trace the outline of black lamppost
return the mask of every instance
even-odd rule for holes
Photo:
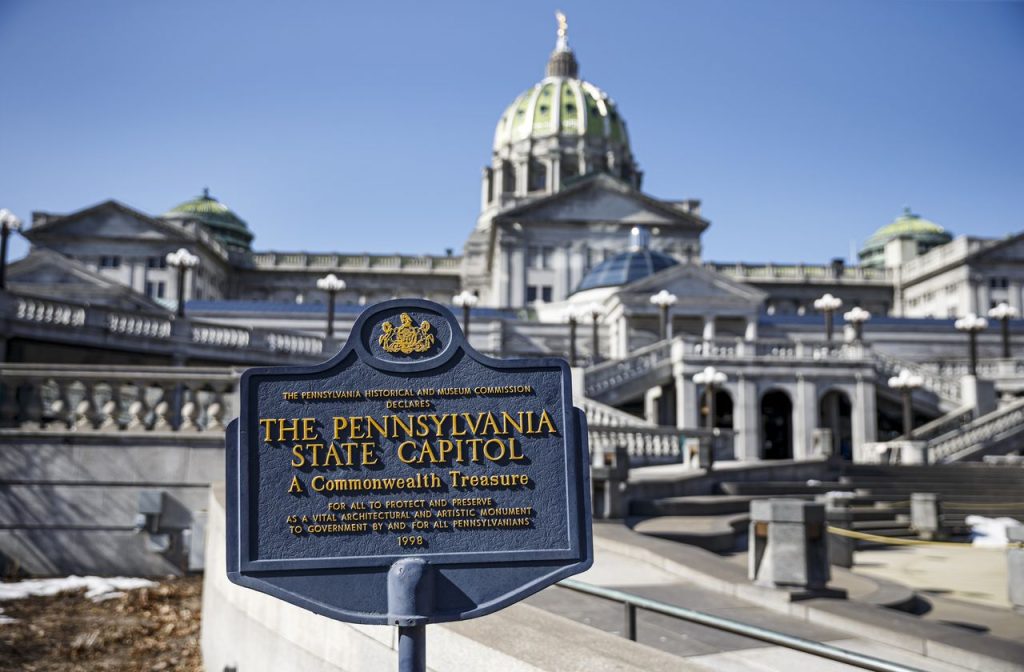
[[[663,289],[650,297],[650,302],[660,308],[660,338],[665,341],[669,336],[669,310],[677,301],[679,297]]]
[[[577,350],[576,345],[578,312],[574,307],[570,306],[566,311],[565,314],[569,327],[569,363],[571,367],[575,367],[577,363]]]
[[[10,211],[6,209],[0,209],[0,290],[6,289],[6,263],[8,239],[12,231],[19,231],[22,224],[21,220]]]
[[[604,312],[604,307],[600,304],[596,302],[592,302],[580,308],[582,313],[590,317],[592,325],[592,363],[596,363],[600,360],[599,347],[599,320]]]
[[[724,384],[727,380],[727,375],[711,366],[707,366],[703,371],[699,372],[693,376],[693,382],[698,385],[704,385],[705,406],[707,415],[705,421],[706,427],[709,431],[715,429],[715,398],[716,388]]]
[[[967,332],[969,339],[969,375],[973,376],[977,376],[977,334],[987,328],[988,324],[987,320],[973,313],[969,313],[964,317],[956,320],[954,325],[956,329],[963,332]]]
[[[1018,317],[1018,311],[1004,302],[1002,302],[987,312],[989,317],[1000,321],[1002,344],[1002,357],[1008,360],[1011,356],[1010,343],[1009,320]]]
[[[906,440],[910,440],[912,436],[913,426],[912,396],[913,390],[921,387],[923,383],[921,376],[912,373],[906,369],[902,369],[898,376],[891,377],[888,381],[889,387],[900,392],[902,397],[903,436]]]
[[[462,308],[463,318],[463,329],[465,337],[468,342],[470,330],[470,315],[471,309],[478,303],[479,299],[475,294],[466,290],[464,290],[453,297],[452,301],[455,306]]]
[[[827,293],[814,301],[814,308],[825,315],[826,341],[831,344],[833,338],[833,313],[842,306],[842,300]]]
[[[346,283],[333,274],[329,274],[318,279],[316,283],[318,288],[328,294],[328,313],[326,329],[326,336],[331,339],[334,334],[334,324],[336,297],[338,293],[346,288]]]
[[[871,318],[871,312],[856,306],[843,315],[844,321],[851,324],[854,329],[854,343],[861,343],[863,339],[863,323],[867,321]]]
[[[182,319],[185,315],[185,275],[188,270],[197,266],[199,262],[199,257],[191,253],[186,248],[180,248],[176,252],[168,253],[166,257],[167,264],[178,271],[177,284],[177,316]]]

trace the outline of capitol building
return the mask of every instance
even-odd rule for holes
[[[591,425],[591,449],[599,455],[625,447],[633,466],[696,463],[697,446],[709,446],[716,462],[842,460],[855,462],[930,463],[974,460],[1019,451],[1024,367],[1014,353],[1024,286],[1024,241],[1019,231],[998,239],[971,236],[962,223],[930,221],[926,203],[895,213],[892,222],[865,223],[857,264],[838,258],[819,264],[706,260],[701,237],[713,223],[703,216],[699,194],[667,199],[645,193],[641,157],[634,155],[624,106],[585,78],[563,26],[541,77],[500,112],[481,176],[479,218],[467,223],[464,245],[431,255],[260,249],[259,231],[208,190],[161,213],[145,213],[110,199],[69,213],[35,212],[21,233],[32,245],[27,255],[6,265],[6,290],[0,290],[0,429],[6,473],[16,475],[22,501],[66,501],[77,513],[57,532],[20,513],[0,533],[0,552],[42,571],[101,571],[128,557],[134,572],[155,573],[189,560],[184,537],[144,549],[130,533],[140,487],[162,489],[175,503],[179,530],[193,530],[206,498],[199,491],[222,474],[224,425],[237,414],[237,372],[250,365],[320,362],[337,351],[363,306],[395,297],[425,298],[448,305],[461,294],[455,314],[469,316],[469,338],[475,349],[496,357],[560,356],[573,360],[578,397]],[[113,447],[133,452],[134,473],[91,477],[88,466]],[[180,266],[179,249],[198,259],[194,266]],[[889,384],[903,373],[914,385]],[[61,549],[84,544],[74,558]]]

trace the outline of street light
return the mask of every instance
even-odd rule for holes
[[[600,303],[594,302],[585,304],[580,309],[581,314],[590,317],[592,324],[592,352],[593,364],[599,360],[599,327],[598,322],[605,311],[604,307]]]
[[[896,376],[889,378],[888,385],[892,389],[900,391],[902,398],[903,435],[906,440],[910,440],[913,428],[912,399],[912,394],[913,390],[919,388],[924,384],[921,376],[913,374],[907,369],[901,369],[900,373]]]
[[[454,305],[463,309],[463,329],[465,337],[468,342],[470,325],[470,310],[478,303],[479,299],[475,294],[466,290],[464,290],[453,297],[452,301]]]
[[[327,338],[332,338],[334,334],[334,324],[336,297],[337,293],[346,288],[346,283],[332,273],[320,278],[316,282],[317,288],[328,294],[328,312],[326,334]]]
[[[977,334],[987,328],[988,324],[987,320],[973,313],[969,313],[964,317],[956,320],[954,325],[957,330],[968,333],[969,339],[969,375],[973,376],[977,376]]]
[[[660,328],[661,340],[668,339],[669,312],[671,306],[677,302],[678,297],[664,289],[655,294],[650,297],[650,302],[660,308]]]
[[[820,312],[824,312],[825,316],[826,336],[827,342],[831,343],[833,336],[833,313],[843,305],[842,300],[828,293],[813,301],[814,308]]]
[[[5,283],[6,263],[8,239],[11,232],[20,230],[22,223],[19,218],[7,209],[0,209],[0,290],[4,290],[6,286]]]
[[[843,314],[844,321],[853,325],[855,335],[853,340],[859,344],[863,338],[863,323],[871,319],[871,312],[856,306],[849,311]]]
[[[1007,359],[1011,358],[1010,345],[1009,320],[1018,317],[1018,311],[1005,302],[1001,302],[995,307],[988,311],[988,316],[993,319],[999,320],[1001,324],[1002,350],[1002,358]]]
[[[185,315],[185,303],[184,299],[185,279],[186,271],[198,265],[199,261],[199,257],[191,253],[186,248],[181,248],[174,252],[166,254],[166,261],[169,266],[176,268],[178,272],[177,285],[177,316],[182,319]]]
[[[708,430],[713,430],[715,423],[715,411],[714,404],[716,387],[725,383],[727,379],[727,375],[711,366],[707,366],[703,371],[699,372],[693,376],[693,382],[698,385],[704,385],[705,405],[707,413],[706,422],[706,426]]]
[[[571,367],[575,367],[577,362],[576,338],[577,336],[577,322],[579,315],[578,307],[568,306],[564,314],[569,326],[569,363]]]

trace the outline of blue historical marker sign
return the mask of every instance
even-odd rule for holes
[[[329,361],[317,366],[250,369],[241,376],[240,418],[230,427],[227,440],[228,526],[228,573],[230,580],[341,621],[408,626],[470,618],[496,611],[560,579],[587,569],[592,562],[589,467],[585,418],[572,404],[569,369],[562,359],[499,360],[480,355],[468,345],[452,313],[443,306],[424,300],[395,300],[368,307],[355,323],[347,345]]]

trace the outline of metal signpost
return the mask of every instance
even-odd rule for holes
[[[315,366],[250,369],[241,376],[240,414],[227,433],[228,579],[337,620],[367,624],[391,624],[399,627],[399,671],[425,670],[425,624],[467,619],[495,612],[591,565],[593,559],[586,417],[572,405],[569,366],[561,359],[495,360],[470,349],[451,311],[426,300],[394,300],[368,307],[356,321],[346,346],[329,361]]]

